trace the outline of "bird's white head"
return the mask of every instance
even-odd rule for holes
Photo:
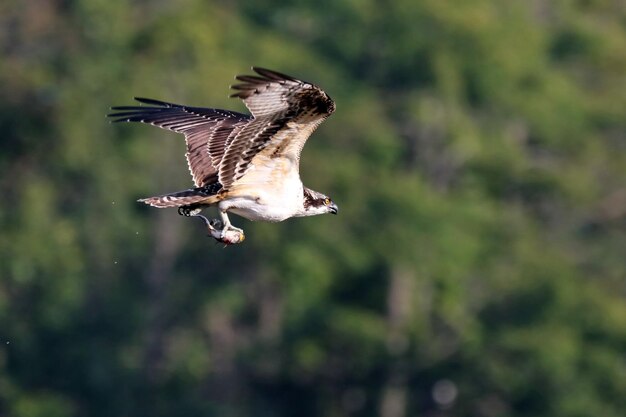
[[[310,216],[329,213],[334,214],[338,214],[338,206],[327,196],[323,194],[304,187],[303,200],[303,206],[302,211],[298,214],[301,216]]]

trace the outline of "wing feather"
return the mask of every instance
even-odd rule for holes
[[[218,182],[219,178],[218,173],[220,163],[226,148],[227,140],[231,133],[249,122],[250,116],[240,113],[225,110],[187,106],[146,98],[135,98],[140,102],[151,106],[124,106],[112,107],[118,111],[107,116],[115,118],[113,122],[138,122],[147,123],[185,135],[187,147],[186,157],[190,171],[196,186],[200,187]]]

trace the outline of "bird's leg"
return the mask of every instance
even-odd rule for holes
[[[223,228],[221,232],[221,235],[223,239],[226,234],[226,232],[230,231],[234,231],[238,232],[243,235],[244,234],[243,230],[233,226],[230,222],[228,215],[226,211],[220,210],[220,215],[222,220]]]
[[[215,219],[210,220],[204,216],[200,214],[202,208],[179,207],[178,211],[180,215],[191,217],[198,217],[204,222],[209,232],[209,236],[226,245],[231,245],[243,242],[245,239],[244,231],[231,225],[225,211],[220,211],[223,220]]]

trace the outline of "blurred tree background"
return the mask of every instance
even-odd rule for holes
[[[0,415],[21,417],[102,416],[380,416],[384,417],[623,416],[626,405],[626,9],[619,0],[578,0],[216,1],[4,0],[0,6],[0,133]],[[112,105],[131,104],[133,96],[245,111],[241,102],[227,98],[234,74],[248,73],[251,65],[264,66],[320,84],[337,103],[337,112],[318,130],[303,152],[303,182],[334,197],[341,214],[261,225],[238,218],[234,222],[248,232],[245,244],[223,249],[206,236],[200,221],[138,204],[135,199],[190,186],[181,136],[145,125],[110,125],[104,116]]]

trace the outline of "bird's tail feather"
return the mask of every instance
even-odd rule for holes
[[[208,195],[202,188],[193,188],[189,189],[159,196],[155,196],[137,200],[154,207],[162,208],[187,206],[196,204],[209,205],[217,202],[218,198],[214,195]]]

